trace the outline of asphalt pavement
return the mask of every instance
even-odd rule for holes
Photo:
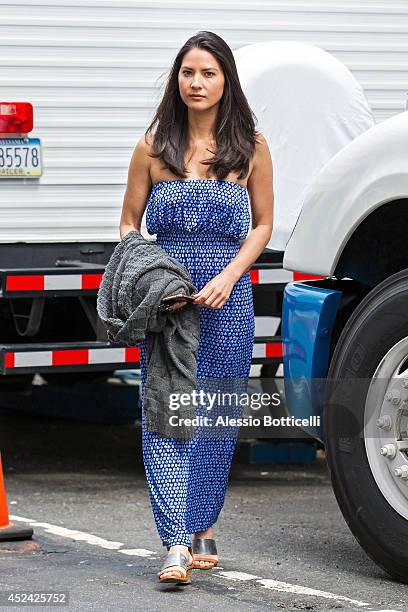
[[[330,483],[323,451],[314,465],[251,466],[234,460],[225,504],[215,529],[220,559],[220,566],[212,571],[194,570],[192,584],[187,586],[159,585],[155,575],[166,553],[155,530],[142,463],[140,424],[82,423],[0,408],[0,439],[9,512],[15,524],[32,525],[34,537],[26,542],[0,544],[0,609],[7,609],[3,600],[9,592],[66,593],[66,605],[45,606],[41,609],[121,611],[138,610],[243,610],[408,610],[408,586],[393,581],[365,554],[350,532],[338,508]],[[40,606],[20,603],[18,607],[37,611]]]

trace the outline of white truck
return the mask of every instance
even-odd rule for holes
[[[284,292],[282,328],[286,401],[289,414],[296,416],[314,415],[321,417],[321,426],[307,432],[324,444],[335,495],[345,519],[357,540],[374,561],[398,580],[408,582],[408,379],[408,112],[402,112],[372,127],[354,139],[329,160],[317,174],[305,195],[301,211],[285,249],[283,268],[323,276],[321,280],[288,283]]]
[[[125,84],[118,76],[118,67],[125,69],[127,60],[120,55],[114,62],[101,45],[97,62],[91,46],[81,62],[98,63],[99,69],[86,77],[67,68],[75,59],[66,51],[53,60],[52,80],[41,76],[43,57],[39,39],[31,40],[33,69],[26,65],[25,99],[11,98],[23,90],[14,86],[14,75],[4,86],[0,104],[0,386],[29,388],[35,373],[39,373],[46,382],[62,384],[105,378],[115,370],[134,369],[139,366],[139,348],[110,346],[96,312],[96,295],[104,268],[118,240],[119,213],[127,178],[127,168],[137,136],[131,132],[133,118],[124,109],[132,106],[130,82],[121,98],[122,112],[115,114],[114,95],[98,75],[103,70],[119,88]],[[374,124],[374,119],[360,86],[342,63],[318,47],[294,41],[268,41],[245,46],[234,51],[242,87],[258,120],[258,126],[268,140],[273,158],[275,204],[274,229],[271,242],[250,270],[254,296],[256,327],[252,361],[264,377],[273,377],[282,361],[281,312],[284,286],[290,281],[320,276],[282,269],[283,250],[300,210],[303,192],[313,177],[330,158],[349,142]],[[142,222],[142,231],[149,240],[145,226]]]
[[[324,447],[335,494],[344,517],[358,541],[373,560],[395,578],[408,582],[408,552],[405,543],[408,536],[408,240],[408,110],[376,124],[360,87],[348,70],[330,55],[314,47],[297,43],[282,42],[253,45],[236,51],[248,98],[262,122],[261,131],[267,135],[273,158],[276,213],[271,246],[283,250],[283,272],[296,271],[298,278],[286,284],[283,295],[281,331],[282,337],[286,415],[310,421],[315,426],[304,426],[304,432]]]
[[[1,91],[0,115],[0,388],[30,389],[34,374],[39,373],[45,382],[64,385],[107,377],[116,370],[137,369],[139,365],[139,348],[111,346],[96,313],[96,296],[104,268],[119,238],[119,216],[127,179],[127,170],[132,151],[148,120],[140,121],[139,135],[134,128],[134,87],[120,75],[127,72],[129,61],[118,47],[116,56],[106,54],[105,41],[88,40],[80,58],[69,50],[78,43],[69,39],[61,53],[51,58],[44,53],[39,32],[33,30],[30,42],[32,50],[29,60],[21,47],[20,64],[26,78],[24,88],[16,86],[17,78],[10,70]],[[351,120],[327,136],[328,131],[322,128],[317,155],[310,156],[311,147],[289,148],[285,140],[285,130],[299,123],[287,101],[299,100],[290,87],[300,94],[299,63],[309,69],[309,79],[302,84],[306,88],[322,67],[322,58],[332,57],[317,47],[289,41],[251,44],[234,51],[242,85],[259,120],[259,126],[270,142],[274,159],[276,208],[274,239],[251,268],[256,320],[252,363],[266,376],[273,376],[283,359],[280,326],[283,290],[287,282],[306,276],[282,269],[283,250],[281,246],[296,217],[301,193],[311,174],[353,137],[371,125],[372,115],[360,101],[358,121]],[[317,93],[321,110],[330,102],[330,97],[336,93],[351,117],[350,97],[342,82],[339,88]],[[336,69],[350,77],[344,66],[333,59],[328,70]],[[309,96],[307,104],[311,113],[316,107],[316,98]],[[270,87],[279,88],[269,102],[267,92]],[[121,93],[119,114],[115,105],[118,87]],[[142,231],[148,239],[153,239],[142,222]],[[92,70],[73,69],[77,66],[92,65]],[[113,32],[108,42],[118,44]],[[44,73],[43,63],[52,64]],[[301,143],[298,134],[292,142]]]
[[[139,368],[140,347],[112,346],[107,339],[106,331],[96,313],[96,296],[105,266],[119,239],[119,215],[122,198],[116,198],[116,214],[109,227],[106,219],[97,217],[102,212],[97,203],[103,189],[102,183],[84,187],[75,168],[69,169],[69,150],[63,148],[59,154],[67,156],[67,181],[61,174],[52,176],[56,161],[54,148],[49,142],[44,145],[40,137],[31,138],[30,133],[35,125],[35,108],[29,101],[0,101],[0,375],[1,389],[30,389],[34,374],[40,374],[46,383],[63,384],[104,379],[115,370]],[[279,318],[285,280],[297,278],[289,273],[282,279],[282,254],[266,249],[251,269],[255,303],[262,306],[266,295],[279,293],[280,299],[273,302],[273,310]],[[258,319],[258,330],[253,349],[253,363],[278,366],[282,359],[281,337],[271,332],[266,336],[265,325],[259,331],[259,323],[263,320],[262,313]],[[87,154],[86,143],[79,143],[72,162]],[[69,218],[63,209],[69,205]],[[127,184],[125,171],[122,184]]]

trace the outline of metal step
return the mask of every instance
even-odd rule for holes
[[[88,342],[51,343],[24,343],[4,344],[0,345],[0,375],[50,372],[98,371],[119,369],[132,369],[140,367],[140,348],[116,345],[101,341],[90,341]],[[274,363],[282,361],[282,341],[280,336],[262,336],[254,339],[252,364]]]
[[[0,269],[0,298],[35,297],[61,297],[77,295],[96,295],[101,282],[105,266],[98,264],[86,264],[82,262],[72,262],[73,266],[44,268],[32,268]]]
[[[69,266],[59,266],[47,268],[16,268],[0,269],[0,298],[35,297],[59,297],[81,295],[96,295],[101,282],[105,266],[100,264],[91,264],[73,260]],[[318,276],[305,275],[284,270],[281,263],[261,263],[253,265],[249,271],[252,286],[273,285],[278,290],[282,290],[287,283],[296,280],[309,280],[323,278]]]

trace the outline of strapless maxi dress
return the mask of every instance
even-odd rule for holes
[[[238,436],[238,428],[199,427],[193,439],[186,441],[160,436],[145,429],[143,396],[147,373],[147,343],[145,339],[140,352],[142,419],[142,453],[151,505],[158,533],[163,545],[167,547],[177,544],[191,546],[191,534],[206,530],[215,523],[224,504],[231,464]],[[157,182],[153,185],[146,206],[146,227],[149,234],[156,234],[156,244],[182,263],[188,269],[193,283],[199,290],[211,279],[223,270],[239,251],[241,240],[247,236],[250,225],[250,211],[247,189],[236,182],[212,179],[181,179]],[[255,325],[252,287],[248,270],[240,277],[222,308],[213,308],[189,305],[200,309],[200,337],[197,358],[197,378],[201,380],[237,381],[241,391],[248,380],[251,364]],[[237,403],[234,408],[223,408],[222,423],[228,414],[235,416],[243,412]],[[208,415],[209,404],[197,406],[197,414]]]

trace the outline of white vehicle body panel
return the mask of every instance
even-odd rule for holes
[[[40,138],[43,146],[44,175],[38,180],[9,179],[0,181],[0,244],[21,241],[30,243],[92,241],[116,242],[119,238],[118,224],[127,178],[127,171],[134,146],[152,119],[154,110],[161,98],[163,85],[176,52],[187,39],[200,29],[214,31],[224,38],[233,50],[237,50],[251,43],[290,41],[315,45],[347,67],[364,90],[376,120],[380,122],[404,109],[408,72],[406,32],[408,21],[405,1],[394,0],[392,6],[376,1],[334,0],[324,3],[313,0],[301,0],[285,4],[280,0],[231,2],[210,0],[159,2],[150,3],[139,0],[16,0],[3,3],[0,22],[1,101],[28,101],[34,105],[34,129],[30,136]],[[302,141],[291,147],[301,161],[302,149],[307,170],[315,159],[307,159]],[[296,180],[293,172],[288,183],[288,195],[280,199],[282,206],[290,204],[290,191]],[[302,110],[301,92],[292,81],[292,94]],[[264,94],[264,103],[271,110],[275,91]],[[276,159],[276,181],[281,181],[282,163]],[[271,145],[273,153],[277,144],[275,138]]]
[[[377,122],[402,110],[407,79],[406,34],[408,19],[405,4],[399,1],[391,7],[373,0],[357,3],[353,0],[333,0],[325,3],[307,0],[284,4],[280,1],[234,3],[216,0],[176,1],[148,3],[137,0],[15,0],[2,5],[0,24],[0,48],[1,100],[6,101],[30,101],[34,107],[34,129],[31,135],[42,140],[44,172],[39,180],[6,179],[0,182],[0,243],[24,242],[35,243],[94,241],[116,242],[119,238],[118,224],[127,178],[127,171],[133,148],[151,120],[162,93],[161,89],[176,52],[189,37],[201,29],[218,32],[235,51],[251,43],[288,40],[317,46],[348,67],[364,90]],[[264,101],[270,109],[272,95]],[[294,86],[301,108],[300,94]]]
[[[375,126],[355,139],[338,153],[324,166],[308,189],[300,216],[288,243],[284,256],[283,265],[285,269],[325,276],[332,276],[339,258],[348,240],[358,226],[370,213],[383,204],[394,200],[408,197],[408,110],[388,119]]]
[[[234,53],[242,86],[249,103],[258,119],[258,128],[267,139],[273,163],[274,210],[273,231],[267,247],[280,251],[284,250],[301,210],[305,191],[323,166],[340,150],[355,138],[375,125],[375,120],[362,88],[348,68],[329,53],[313,45],[291,41],[272,41],[245,46]]]

